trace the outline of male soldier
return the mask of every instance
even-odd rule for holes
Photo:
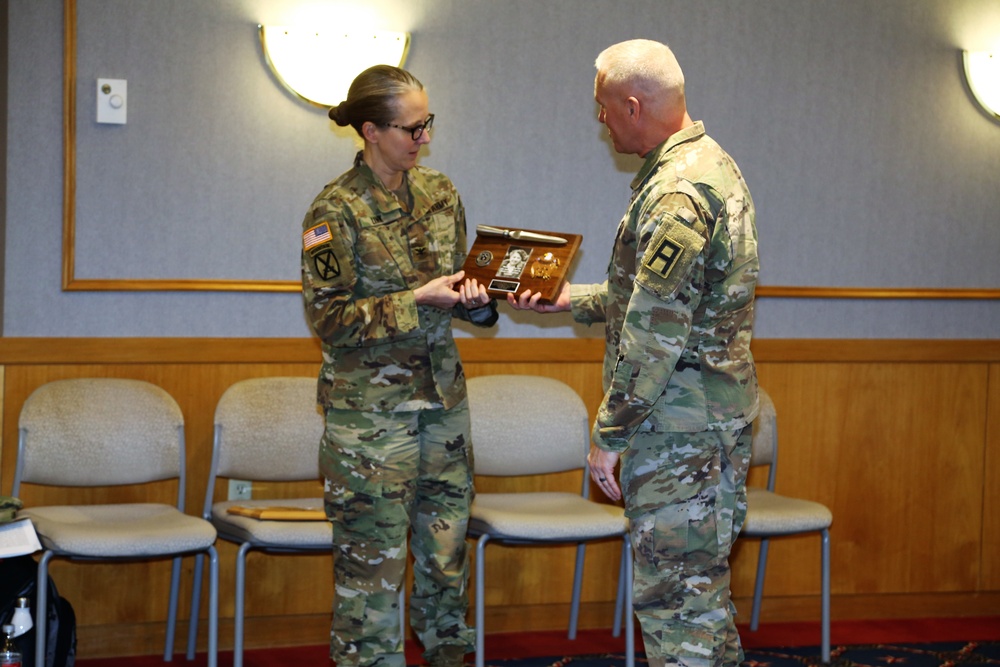
[[[639,154],[646,161],[632,183],[633,197],[616,236],[608,280],[598,285],[566,285],[553,304],[539,304],[539,294],[507,295],[510,306],[542,312],[569,311],[582,323],[605,322],[604,395],[593,430],[589,460],[591,476],[610,499],[624,498],[634,549],[634,600],[650,665],[736,666],[743,660],[730,595],[729,553],[744,520],[746,505],[745,480],[749,462],[752,421],[758,410],[756,374],[750,348],[758,259],[753,202],[737,165],[687,114],[682,72],[672,52],[663,43],[634,39],[608,48],[596,60],[595,99],[616,151]],[[613,476],[621,456],[620,488]]]

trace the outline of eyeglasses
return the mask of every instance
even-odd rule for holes
[[[431,113],[424,122],[408,127],[386,122],[386,126],[403,130],[410,133],[412,140],[417,141],[422,137],[425,130],[429,132],[432,128],[435,116]]]

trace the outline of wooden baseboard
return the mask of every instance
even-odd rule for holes
[[[1000,607],[1000,593],[950,593],[946,594],[867,595],[834,596],[831,601],[831,620],[874,620],[916,618],[954,618],[995,615]],[[135,655],[156,655],[162,653],[166,627],[161,623],[78,626],[78,657],[83,658],[117,657]],[[245,644],[246,649],[282,646],[304,646],[325,644],[329,635],[330,617],[326,614],[283,616],[259,616],[246,619]],[[569,604],[546,604],[486,608],[486,634],[556,630],[568,628]],[[818,596],[764,598],[761,620],[764,624],[797,621],[820,621],[820,601]],[[614,602],[595,602],[581,604],[578,629],[609,629],[613,626]],[[233,649],[233,619],[220,619],[219,647],[223,652]],[[186,650],[187,622],[180,621],[176,631],[175,653],[182,656]],[[749,623],[751,598],[735,598],[740,624]],[[205,652],[207,644],[207,623],[203,618],[199,628],[198,652]]]
[[[831,596],[831,620],[864,620],[918,618],[954,618],[996,615],[1000,605],[1000,592],[960,592],[956,593],[942,593],[851,595]],[[769,598],[765,596],[762,604],[761,621],[766,622],[816,621],[820,620],[820,598],[816,596],[793,596]],[[734,598],[739,615],[738,623],[748,622],[752,606],[752,598]]]

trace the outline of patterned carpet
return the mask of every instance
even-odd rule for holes
[[[834,646],[831,650],[831,667],[955,667],[961,665],[1000,665],[1000,642],[945,642],[924,644],[878,644],[851,646]],[[744,667],[813,667],[822,665],[818,647],[791,647],[783,648],[747,650]],[[589,655],[488,661],[488,667],[624,667],[626,658],[621,654],[608,653]],[[639,667],[647,664],[645,658],[637,657],[634,663]]]
[[[1000,666],[1000,616],[930,619],[841,620],[832,623],[831,667],[959,667],[979,665]],[[564,631],[546,631],[487,636],[487,667],[625,667],[623,638],[615,638],[605,629],[579,631],[576,640],[568,640]],[[756,633],[741,626],[740,631],[746,654],[745,667],[820,667],[819,630],[815,622],[764,623]],[[257,648],[246,650],[243,667],[331,667],[326,645]],[[162,655],[114,658],[77,656],[76,667],[163,667]],[[424,667],[420,647],[413,642],[407,644],[408,665]],[[190,663],[178,654],[173,664],[185,667],[207,667],[206,655],[202,652]],[[219,667],[231,667],[234,658],[230,649],[219,653]],[[637,655],[635,667],[647,667],[646,659]],[[474,655],[466,655],[466,665],[472,665]],[[544,658],[514,657],[546,654]],[[641,638],[637,638],[637,650],[642,650]]]
[[[954,665],[971,665],[975,664],[1000,665],[1000,642],[944,642],[923,644],[879,644],[848,646],[836,646],[831,648],[831,665],[837,667],[883,667],[892,665],[910,667],[950,667]],[[812,666],[822,664],[817,649],[813,648],[762,649],[747,652],[745,667],[787,667]]]

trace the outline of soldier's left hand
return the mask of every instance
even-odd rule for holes
[[[607,497],[616,501],[622,499],[621,491],[615,478],[615,469],[621,456],[616,452],[611,452],[603,450],[592,444],[588,457],[588,462],[592,479]]]
[[[484,306],[490,302],[490,298],[485,284],[478,283],[476,278],[466,279],[459,289],[460,301],[467,309],[472,309]]]

